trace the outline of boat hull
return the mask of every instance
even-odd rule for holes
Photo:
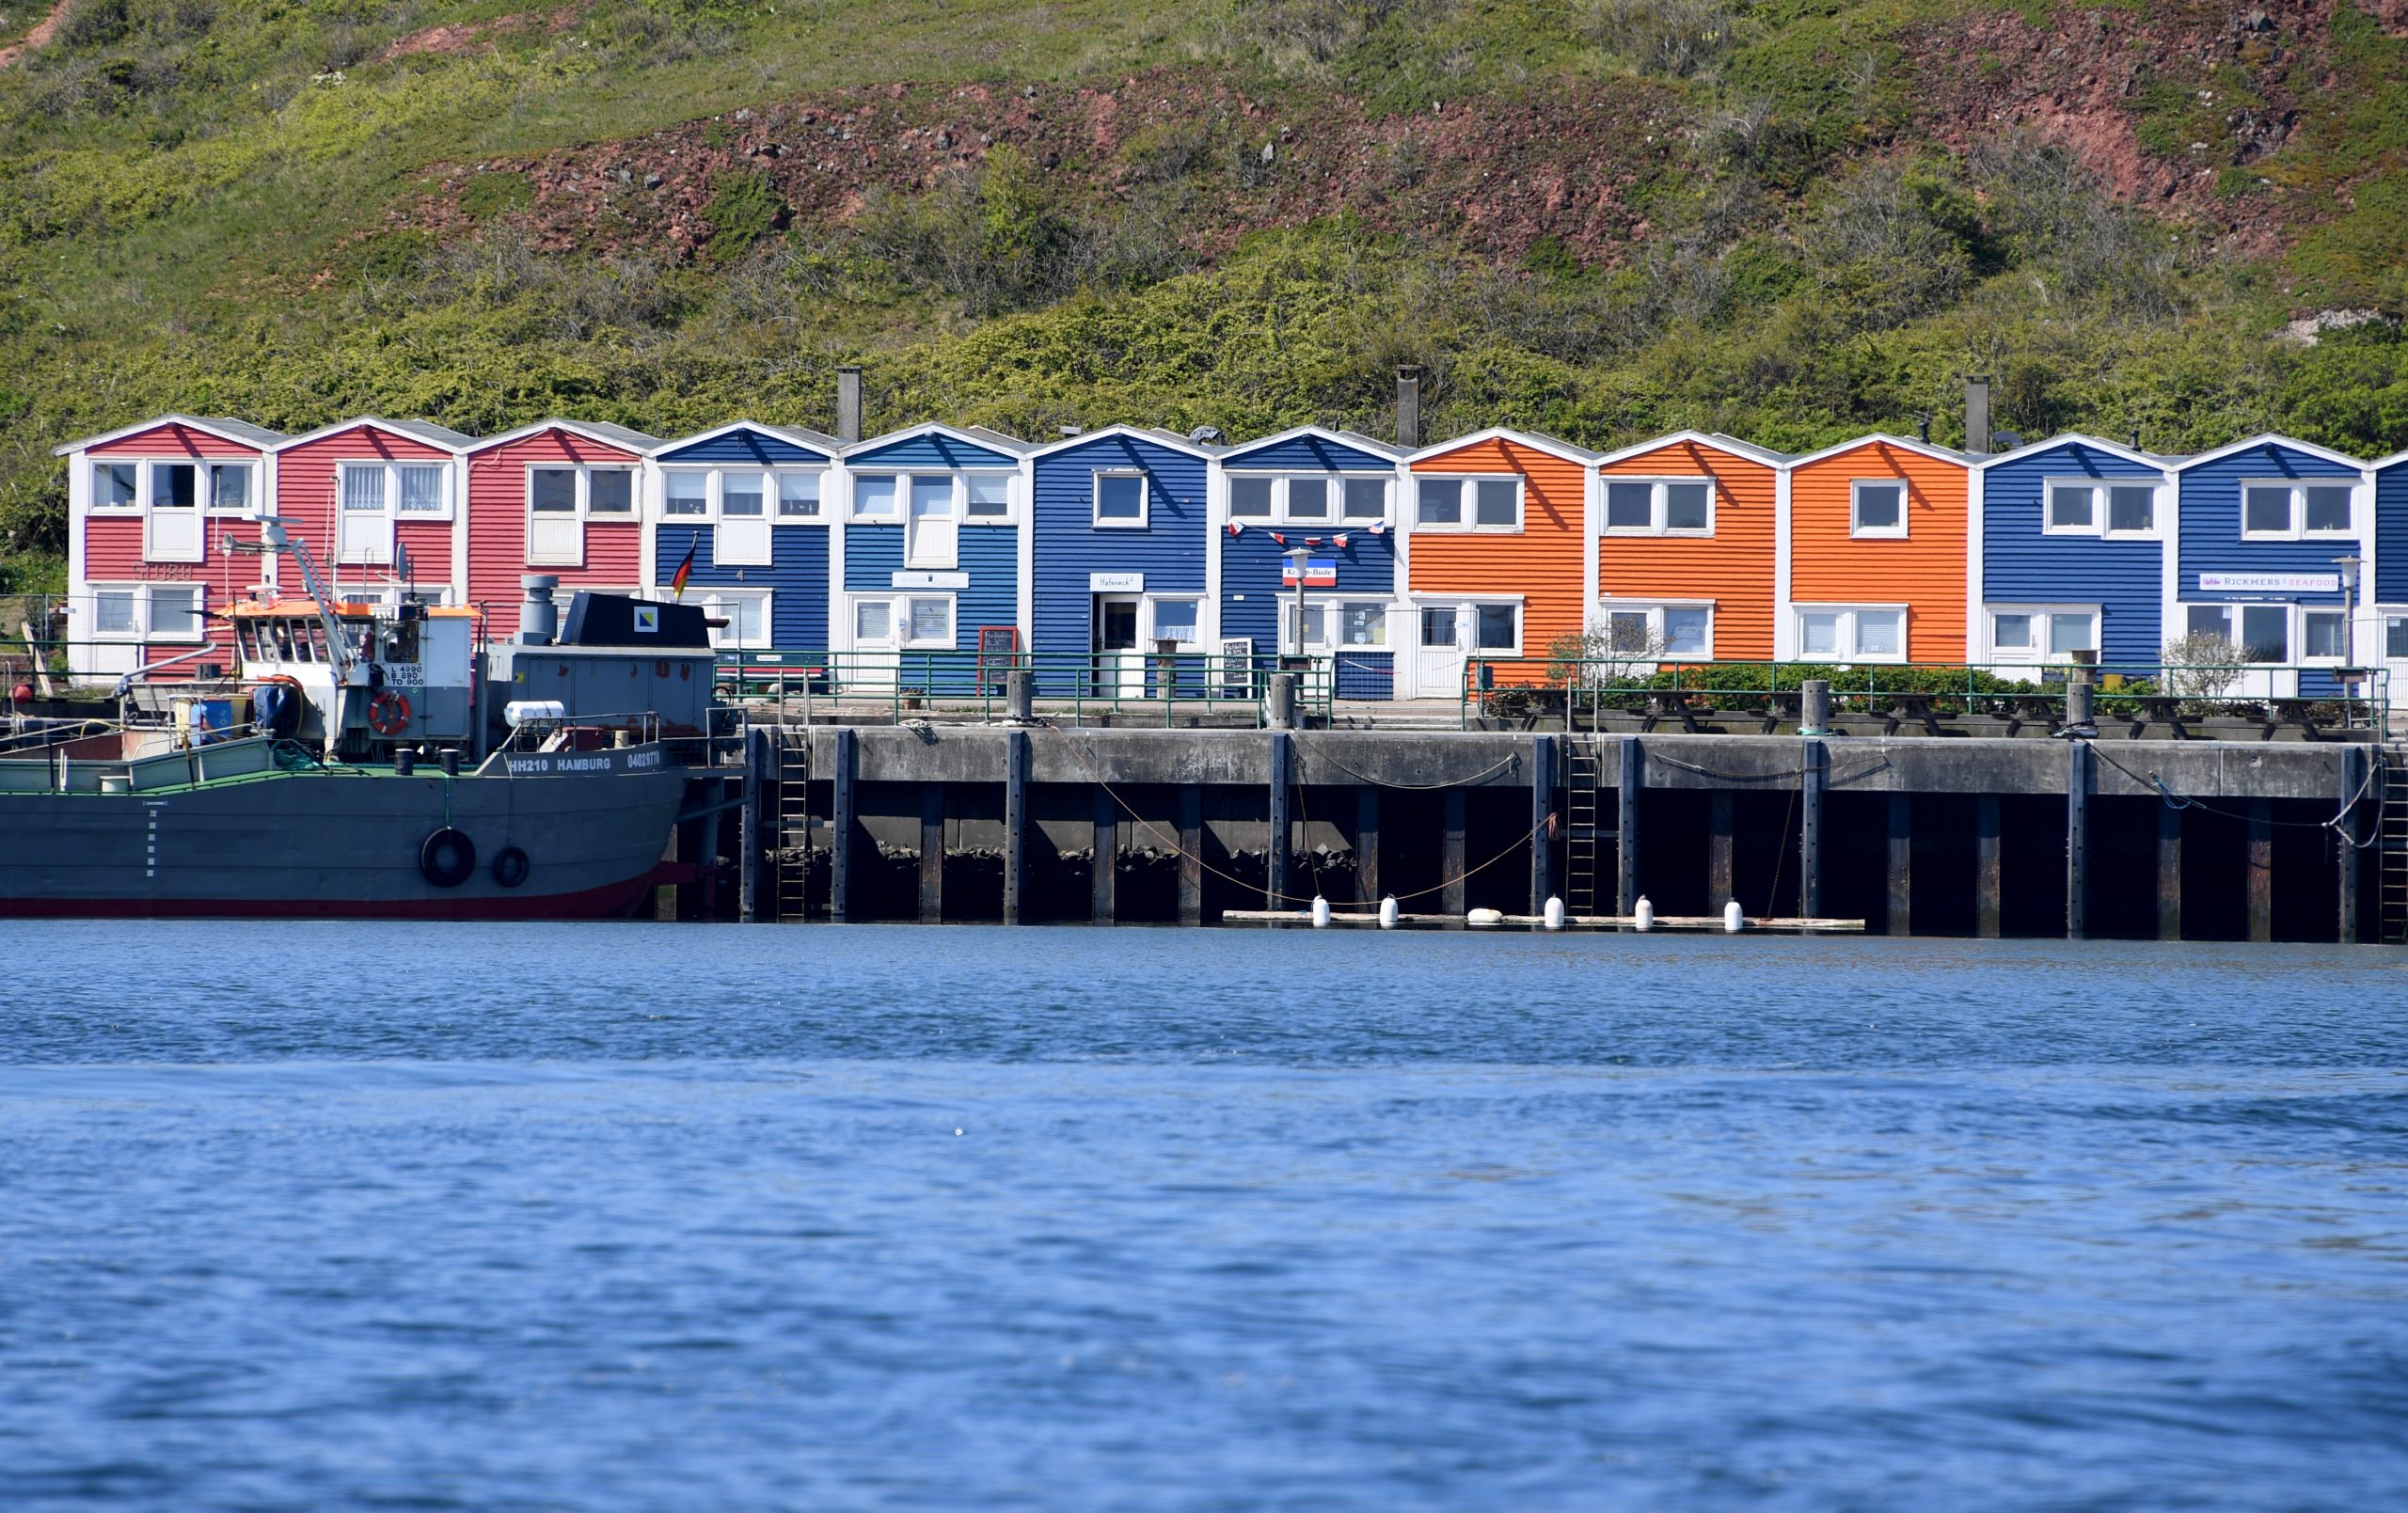
[[[410,776],[309,771],[137,793],[0,794],[0,917],[243,917],[527,920],[616,917],[627,913],[650,885],[684,796],[688,774],[673,765],[635,765],[616,751],[598,770],[445,776],[423,769]],[[426,837],[447,827],[466,834],[477,852],[475,868],[454,887],[436,886],[420,866]],[[505,886],[493,862],[511,846],[524,852],[529,865],[518,886]]]

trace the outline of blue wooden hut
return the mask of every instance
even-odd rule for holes
[[[1209,506],[1209,473],[1219,449],[1164,430],[1115,426],[1075,435],[1033,450],[1031,534],[1032,634],[1039,692],[1138,696],[1147,690],[1160,642],[1183,653],[1210,651],[1215,631],[1213,579],[1220,557]]]
[[[1307,654],[1332,667],[1336,696],[1356,700],[1396,697],[1395,658],[1389,623],[1397,599],[1397,496],[1401,449],[1354,433],[1307,425],[1229,449],[1215,464],[1215,516],[1220,525],[1216,649],[1266,660],[1280,654]],[[1289,553],[1309,551],[1299,586]]]
[[[2235,691],[2265,697],[2329,697],[2340,688],[2331,670],[2350,660],[2343,587],[2347,558],[2369,556],[2373,518],[2363,464],[2327,449],[2291,438],[2261,434],[2182,460],[2175,465],[2178,527],[2175,616],[2166,629],[2169,637],[2196,632],[2222,636],[2239,648],[2255,671]]]
[[[647,453],[646,512],[649,521],[645,575],[657,592],[669,592],[680,567],[691,561],[685,595],[728,622],[713,634],[721,645],[746,649],[824,646],[829,632],[831,523],[840,443],[817,433],[741,420],[660,444]]]
[[[2019,666],[2065,665],[2076,651],[2097,651],[2102,666],[2146,667],[2161,659],[2172,587],[2175,460],[2084,435],[2061,435],[1987,459],[1979,465],[1973,576],[1978,595],[1971,636],[1972,659],[2006,672]]]
[[[1010,657],[1027,645],[1025,575],[1025,462],[1030,444],[988,428],[922,423],[861,442],[843,452],[847,504],[836,532],[836,577],[843,587],[832,639],[857,684],[880,682],[888,666],[910,672],[907,684],[938,694],[1000,686]]]

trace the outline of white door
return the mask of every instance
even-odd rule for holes
[[[140,591],[133,589],[96,590],[91,601],[89,617],[77,616],[82,623],[74,633],[75,644],[71,647],[71,667],[80,674],[115,678],[132,672],[141,665],[140,617],[142,610]]]
[[[151,488],[145,549],[146,559],[155,561],[198,562],[203,559],[203,532],[198,493],[200,470],[194,464],[151,464]]]
[[[390,565],[393,558],[394,528],[386,496],[387,472],[382,465],[346,467],[341,471],[337,560],[343,563]]]
[[[577,567],[583,566],[583,530],[578,504],[578,477],[575,467],[532,468],[530,482],[530,520],[526,560],[531,565]]]
[[[915,477],[911,480],[906,567],[913,569],[953,570],[958,566],[958,520],[955,512],[954,481],[949,476]]]
[[[1423,605],[1418,614],[1411,657],[1411,696],[1425,698],[1454,698],[1460,695],[1464,683],[1465,650],[1470,636],[1464,607],[1450,605]]]
[[[1094,690],[1097,697],[1138,698],[1145,694],[1144,654],[1138,644],[1140,597],[1133,595],[1097,595],[1093,609]]]
[[[2386,680],[2368,692],[2370,698],[2389,702],[2394,727],[2408,721],[2408,606],[2383,607],[2376,611],[2378,645],[2370,649],[2369,665],[2387,670]]]
[[[717,565],[769,565],[772,559],[770,531],[762,474],[731,472],[721,477],[721,516],[714,543],[714,560]]]
[[[893,598],[876,597],[852,600],[852,649],[840,661],[834,680],[840,692],[891,693],[896,686],[901,628],[895,622],[896,607]]]

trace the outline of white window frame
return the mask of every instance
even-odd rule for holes
[[[2040,527],[2043,535],[2099,538],[2112,540],[2162,540],[2164,515],[2162,481],[2156,479],[2079,476],[2043,478],[2040,499]],[[2144,489],[2151,494],[2151,527],[2142,530],[2121,529],[2111,527],[2113,491],[2121,488]],[[2060,489],[2082,488],[2091,495],[2092,522],[2085,526],[2063,526],[2052,522],[2053,496]]]
[[[852,523],[902,526],[906,516],[910,473],[906,470],[877,470],[848,476],[846,519]],[[864,513],[861,507],[862,484],[874,480],[884,480],[893,485],[890,495],[891,510],[884,513]]]
[[[1322,635],[1309,640],[1299,638],[1297,625],[1288,618],[1296,612],[1298,599],[1291,593],[1283,593],[1279,600],[1279,621],[1283,645],[1295,645],[1300,653],[1328,654],[1389,653],[1394,650],[1387,638],[1391,603],[1335,591],[1306,594],[1303,603],[1307,611],[1319,611],[1322,622]],[[1343,640],[1343,622],[1347,611],[1356,609],[1370,609],[1376,616],[1380,639],[1360,647]],[[1419,633],[1418,618],[1415,622],[1415,635]],[[1502,656],[1502,653],[1491,652],[1490,656]],[[1518,613],[1515,626],[1519,635]]]
[[[1719,515],[1719,481],[1711,476],[1669,475],[1657,476],[1603,474],[1600,479],[1601,535],[1624,537],[1674,537],[1702,539],[1714,537]],[[1707,522],[1703,528],[1689,527],[1674,528],[1668,526],[1668,485],[1699,485],[1707,489]],[[1642,485],[1650,488],[1650,523],[1645,526],[1616,526],[1609,523],[1609,492],[1615,485]]]
[[[2088,617],[2091,627],[2091,651],[2103,652],[2103,607],[2096,603],[2025,603],[2002,601],[1984,603],[1984,633],[1992,661],[2023,665],[2042,665],[2070,661],[2070,654],[2050,651],[2047,621],[2052,616],[2076,615]],[[2009,648],[1998,642],[1996,620],[2001,615],[2028,616],[2036,622],[2035,645],[2029,648]]]
[[[1660,660],[1682,662],[1713,660],[1717,601],[1702,599],[1627,599],[1605,596],[1597,602],[1596,634],[1604,639],[1608,658],[1624,659],[1611,646],[1609,615],[1636,613],[1646,615],[1649,638],[1660,642],[1666,635],[1666,610],[1702,610],[1706,614],[1705,647],[1700,652],[1676,652],[1667,649],[1657,654]]]
[[[257,462],[236,462],[221,460],[207,460],[202,463],[201,481],[203,485],[200,507],[204,514],[224,518],[257,518],[262,509],[261,470]],[[246,492],[248,503],[236,507],[224,507],[216,502],[218,474],[238,471],[246,475]]]
[[[84,633],[85,638],[116,644],[149,643],[198,646],[209,643],[207,584],[197,579],[159,582],[140,581],[110,581],[88,584],[88,591],[92,630]],[[172,592],[190,591],[194,596],[196,630],[187,634],[170,634],[155,631],[154,594],[162,591]],[[103,593],[122,593],[131,597],[134,625],[125,631],[99,631],[98,601]]]
[[[1194,635],[1177,642],[1180,652],[1201,650],[1206,640],[1203,597],[1199,594],[1145,595],[1143,607],[1145,633],[1141,639],[1142,646],[1149,651],[1162,638],[1158,619],[1160,607],[1165,604],[1186,604],[1195,609]]]
[[[2240,481],[2237,499],[2242,540],[2253,542],[2291,541],[2354,541],[2361,505],[2355,479],[2329,478],[2246,479]],[[2311,488],[2343,489],[2350,496],[2351,519],[2343,528],[2309,530],[2306,527],[2306,491]],[[2248,526],[2248,495],[2258,489],[2283,489],[2290,496],[2287,528],[2281,530],[2256,530]]]
[[[766,649],[775,645],[773,624],[773,589],[737,585],[697,585],[689,583],[689,596],[707,608],[714,603],[723,606],[731,600],[749,601],[759,605],[761,632],[757,638],[746,638],[732,633],[737,626],[709,629],[710,643],[714,649]],[[652,597],[664,602],[672,598],[671,591],[664,585],[654,590]]]
[[[1271,486],[1270,512],[1257,516],[1235,513],[1233,487],[1225,505],[1228,519],[1243,525],[1300,527],[1334,532],[1363,528],[1388,522],[1393,505],[1393,475],[1310,470],[1270,471],[1230,470],[1228,481],[1233,485],[1241,481],[1268,482]],[[1290,504],[1291,484],[1299,481],[1321,481],[1326,486],[1331,512],[1325,515],[1299,519],[1292,514]],[[1346,512],[1346,489],[1349,482],[1378,482],[1383,488],[1382,509],[1377,516],[1349,516]]]
[[[456,508],[452,488],[452,469],[444,463],[415,459],[338,459],[336,483],[336,509],[340,514],[344,495],[344,475],[355,470],[380,469],[384,472],[383,512],[395,523],[447,523],[454,520]],[[423,468],[436,472],[440,481],[438,509],[432,511],[404,511],[401,507],[401,475],[404,468]]]
[[[829,481],[833,469],[823,465],[782,465],[768,469],[767,481],[770,490],[767,502],[771,526],[826,526],[830,517]],[[816,512],[806,514],[788,514],[783,510],[784,481],[791,478],[814,478],[818,485]]]
[[[895,595],[893,614],[894,641],[902,650],[954,650],[959,645],[959,623],[958,595],[951,592],[913,591]],[[942,638],[920,638],[911,630],[911,606],[916,602],[943,602],[947,607],[947,634]]]
[[[141,512],[146,505],[149,467],[147,461],[110,454],[89,457],[90,475],[89,508],[93,512],[110,514],[133,514]],[[101,471],[114,467],[126,467],[133,471],[133,486],[130,497],[122,503],[108,503],[99,478]]]
[[[640,523],[643,516],[637,467],[631,464],[599,464],[530,461],[523,465],[522,519],[525,532],[522,555],[528,566],[582,567],[585,559],[584,528],[597,518],[606,523]],[[574,472],[575,511],[545,513],[539,517],[533,504],[533,481],[538,472]],[[539,518],[553,524],[573,519],[578,528],[578,544],[576,557],[536,557],[534,550],[534,528]],[[626,511],[605,511],[597,517],[592,509],[593,479],[602,473],[626,474],[629,481],[629,508]]]
[[[1474,473],[1415,473],[1415,523],[1413,528],[1416,532],[1523,534],[1527,512],[1527,482],[1521,474]],[[1420,518],[1419,491],[1423,482],[1452,481],[1468,486],[1462,495],[1460,519],[1455,523],[1429,523]],[[1514,519],[1512,525],[1478,523],[1477,487],[1480,483],[1510,483],[1514,494]]]
[[[2242,664],[2253,668],[2337,667],[2349,665],[2352,645],[2351,627],[2343,623],[2343,655],[2309,655],[2305,644],[2306,616],[2319,613],[2344,619],[2345,611],[2341,605],[2258,599],[2255,600],[2184,600],[2178,606],[2182,633],[2189,634],[2191,612],[2199,609],[2222,610],[2230,618],[2231,631],[2228,638],[2244,656],[2250,647],[2245,638],[2245,610],[2273,608],[2283,611],[2285,618],[2285,658],[2278,660],[2247,659]]]
[[[965,527],[1010,526],[1017,523],[1020,501],[1019,475],[1016,471],[988,467],[957,469],[954,473],[957,482],[957,524]],[[1005,485],[1005,510],[999,514],[978,514],[971,512],[970,484],[974,478],[1001,480]]]
[[[2353,636],[2349,614],[2342,606],[2301,603],[2294,606],[2294,662],[2301,667],[2335,667],[2350,665]],[[2306,628],[2309,617],[2322,614],[2341,622],[2341,653],[2334,654],[2311,654],[2307,647]]]
[[[1913,497],[1912,484],[1905,478],[1853,479],[1850,484],[1850,536],[1854,539],[1892,540],[1908,538]],[[1899,505],[1897,524],[1893,527],[1865,527],[1861,520],[1861,492],[1869,487],[1893,488],[1898,491]]]
[[[718,468],[700,465],[664,465],[661,469],[662,481],[659,510],[657,518],[659,523],[699,525],[715,521],[717,513],[717,480]],[[698,478],[703,482],[702,508],[698,512],[673,512],[670,508],[672,480],[685,481]]]
[[[1133,468],[1098,468],[1091,475],[1091,527],[1098,529],[1147,529],[1150,523],[1150,479],[1144,470]],[[1136,519],[1107,519],[1101,514],[1103,481],[1107,479],[1134,478],[1139,483],[1139,510]]]
[[[1906,664],[1909,659],[1911,626],[1910,606],[1901,603],[1794,603],[1792,607],[1792,628],[1798,661],[1814,661],[1824,654],[1812,653],[1805,648],[1804,617],[1810,614],[1838,614],[1841,618],[1842,650],[1830,654],[1833,664]],[[1896,613],[1899,618],[1899,651],[1894,654],[1868,654],[1860,650],[1859,616],[1869,613]]]
[[[1456,601],[1467,614],[1465,640],[1458,649],[1466,660],[1495,660],[1521,657],[1527,638],[1526,607],[1521,597],[1465,596]],[[1515,638],[1512,649],[1479,646],[1479,611],[1492,607],[1510,607],[1513,610]]]

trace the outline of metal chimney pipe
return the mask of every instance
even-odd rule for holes
[[[1402,365],[1397,370],[1396,437],[1399,447],[1415,450],[1419,445],[1419,389],[1422,369],[1415,365]]]
[[[837,368],[837,438],[849,444],[861,440],[863,417],[861,382],[862,369],[857,365],[845,365]]]
[[[524,599],[516,640],[520,645],[544,646],[553,643],[558,629],[557,609],[552,597],[560,580],[554,575],[528,575],[521,577]]]
[[[1971,375],[1965,381],[1965,433],[1964,449],[1974,454],[1988,454],[1992,449],[1989,382],[1988,375]]]

